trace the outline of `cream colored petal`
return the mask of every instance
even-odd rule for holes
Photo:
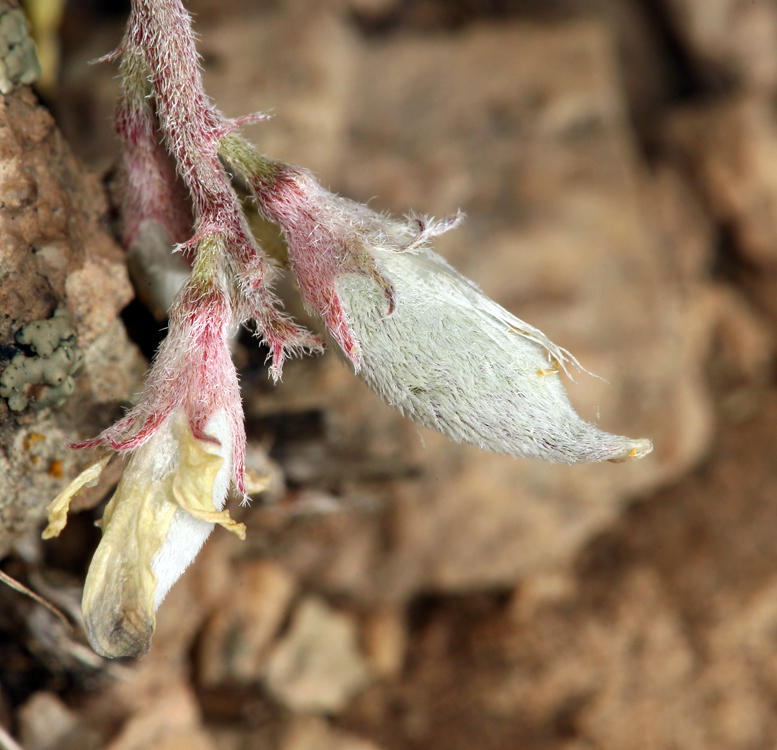
[[[224,460],[221,456],[209,452],[206,447],[210,445],[194,438],[187,428],[180,431],[179,437],[180,453],[180,463],[172,484],[172,493],[176,503],[194,517],[207,522],[221,525],[241,539],[245,539],[246,532],[244,524],[235,522],[226,510],[217,511],[213,504],[213,489],[217,474]],[[213,450],[218,449],[214,443]]]
[[[73,499],[83,488],[95,485],[105,467],[114,455],[109,453],[80,473],[47,507],[48,525],[42,533],[42,539],[57,537],[66,526],[70,503]]]
[[[142,655],[148,651],[155,626],[154,594],[157,582],[150,563],[165,540],[177,506],[171,500],[172,475],[150,483],[128,467],[113,498],[107,507],[102,521],[103,537],[91,563],[85,585],[82,606],[89,642],[97,653],[108,658]]]

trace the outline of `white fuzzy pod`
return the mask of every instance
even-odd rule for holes
[[[573,409],[556,371],[568,362],[578,365],[569,353],[549,341],[541,332],[511,315],[431,250],[425,248],[406,253],[373,248],[373,256],[380,271],[395,288],[396,310],[387,316],[383,290],[365,275],[347,274],[340,277],[336,288],[347,319],[361,348],[359,374],[376,393],[406,416],[457,441],[500,453],[566,463],[593,462],[643,457],[653,449],[650,440],[634,440],[606,433],[581,419]]]

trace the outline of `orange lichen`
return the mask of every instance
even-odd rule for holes
[[[27,452],[31,446],[38,442],[45,440],[45,436],[34,432],[31,432],[27,438],[23,442],[23,449]]]

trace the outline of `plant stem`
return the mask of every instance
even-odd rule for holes
[[[273,263],[260,248],[251,232],[240,201],[220,160],[218,152],[221,140],[244,122],[258,117],[230,121],[215,109],[204,93],[190,18],[180,0],[133,0],[127,32],[121,48],[124,99],[119,111],[126,110],[127,117],[117,116],[117,127],[123,135],[129,156],[124,162],[132,166],[132,154],[146,147],[153,136],[152,128],[155,123],[190,195],[194,214],[194,236],[182,245],[203,256],[194,261],[197,271],[192,280],[208,288],[208,277],[220,276],[227,283],[238,320],[253,319],[271,350],[273,377],[279,377],[285,355],[306,348],[318,350],[320,343],[279,311],[270,287],[275,273]],[[153,118],[148,109],[149,100],[154,104]],[[141,175],[140,182],[151,180]]]

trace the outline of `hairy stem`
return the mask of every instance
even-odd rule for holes
[[[231,284],[235,307],[243,319],[253,319],[270,349],[273,362],[271,372],[275,378],[280,376],[284,358],[305,348],[318,350],[320,343],[278,310],[278,302],[270,291],[275,269],[252,235],[239,199],[219,158],[219,141],[244,121],[229,121],[215,109],[204,93],[190,18],[180,0],[133,0],[127,33],[121,49],[124,96],[116,119],[125,139],[125,163],[131,163],[153,138],[153,124],[158,121],[159,132],[191,197],[194,217],[194,237],[183,244],[184,248],[199,248],[206,237],[217,236],[223,239],[223,258],[211,254],[199,262],[195,280],[205,284],[205,277],[224,269]],[[153,118],[148,113],[148,100],[154,101]],[[144,89],[144,75],[148,89]]]

